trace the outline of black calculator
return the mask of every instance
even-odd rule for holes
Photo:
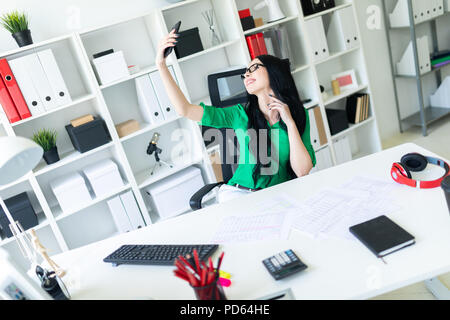
[[[307,268],[307,267],[297,256],[292,250],[287,250],[278,254],[263,260],[264,265],[275,280],[279,280],[298,272],[303,270]]]

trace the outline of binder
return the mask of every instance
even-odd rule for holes
[[[148,75],[144,75],[135,79],[136,88],[138,99],[139,106],[141,110],[141,113],[145,122],[149,124],[154,124],[165,119],[159,106],[159,102],[152,86],[150,78]]]
[[[19,115],[21,119],[25,119],[31,117],[31,113],[24,98],[13,73],[6,59],[0,59],[0,74],[2,78],[3,82],[7,89],[12,100]]]
[[[450,12],[450,0],[444,0],[444,11],[446,12]]]
[[[12,100],[8,90],[2,79],[1,78],[0,85],[0,103],[10,123],[14,123],[21,120],[20,116]]]
[[[398,0],[396,6],[393,11],[393,12],[389,14],[389,18],[391,27],[395,28],[396,27],[405,27],[410,25],[409,18],[408,4],[407,0]],[[421,2],[424,0],[413,0],[412,3],[413,7],[414,23],[416,24],[422,22],[422,17],[420,13],[421,9]]]
[[[415,76],[416,73],[414,61],[414,54],[412,40],[408,46],[401,59],[397,64],[397,75]],[[427,72],[431,71],[431,64],[430,53],[427,35],[417,39],[417,47],[419,63],[420,74],[423,74]]]
[[[287,30],[285,26],[281,26],[276,29],[275,28],[276,39],[277,39],[280,50],[280,54],[279,58],[282,59],[288,59],[293,62],[292,56],[292,52],[290,46],[288,34]]]
[[[133,230],[133,229],[126,212],[124,208],[120,199],[120,195],[116,197],[111,199],[107,201],[107,204],[112,215],[115,224],[119,232],[122,233],[128,232]]]
[[[329,148],[328,147],[316,152],[316,165],[317,171],[324,170],[333,166],[331,155]]]
[[[265,44],[264,37],[263,33],[260,33],[256,34],[256,36],[259,50],[259,54],[262,55],[267,55],[268,53],[267,49]]]
[[[250,56],[252,60],[256,58],[259,54],[259,47],[258,47],[256,35],[248,35],[250,36],[246,36],[246,39],[250,55]]]
[[[177,113],[168,96],[165,88],[161,78],[159,72],[154,72],[149,74],[152,85],[157,97],[158,103],[159,101],[159,106],[163,114],[164,119],[167,120],[172,119],[177,117]],[[171,66],[170,65],[169,70],[175,80],[176,79],[175,75]]]
[[[145,227],[145,224],[140,211],[133,194],[131,190],[119,196],[121,200],[121,201],[133,229],[135,230],[140,228]]]
[[[346,51],[359,46],[360,42],[358,34],[357,29],[356,23],[353,15],[353,11],[352,7],[348,7],[337,11],[332,15],[330,23],[327,34],[327,38],[329,49],[334,52],[339,52]]]
[[[65,105],[71,103],[72,101],[71,97],[61,73],[53,53],[51,49],[46,49],[48,50],[41,51],[37,53],[39,59],[47,77],[49,83],[52,88],[55,95],[56,104],[59,106]]]
[[[34,87],[40,98],[46,111],[54,109],[58,107],[58,104],[56,103],[55,94],[48,80],[44,70],[37,55],[38,54],[33,53],[14,60],[22,61],[33,83]]]
[[[41,114],[45,113],[45,109],[41,100],[40,99],[38,94],[34,87],[33,83],[24,65],[22,60],[15,59],[8,62],[16,78],[16,80],[27,104],[32,116],[37,116]]]
[[[314,61],[317,62],[325,59],[329,57],[329,51],[326,37],[322,17],[320,16],[306,21],[306,32],[308,33],[311,45]]]
[[[317,107],[313,109],[314,111],[315,121],[316,123],[319,136],[320,146],[324,145],[328,142],[326,134],[325,127],[321,112],[320,107]]]
[[[447,76],[443,81],[436,92],[434,94],[430,96],[430,103],[432,107],[450,108],[450,76]]]
[[[314,110],[318,107],[311,109],[307,110],[308,114],[309,114],[310,126],[310,133],[311,143],[314,149],[316,149],[320,148],[321,144],[320,143],[319,134],[317,129],[317,125],[315,117]]]
[[[278,40],[278,36],[275,30],[276,29],[269,29],[265,31],[264,30],[263,34],[266,41],[266,47],[268,51],[268,53],[275,56],[279,58],[281,58],[281,54],[280,41]],[[271,54],[270,50],[271,51],[273,52]]]

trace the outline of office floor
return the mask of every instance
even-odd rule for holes
[[[408,142],[412,142],[437,154],[447,159],[450,159],[450,145],[449,141],[450,133],[450,117],[448,116],[434,123],[430,128],[427,137],[423,137],[421,133],[421,128],[412,128],[385,141],[383,141],[383,148],[386,149]],[[428,300],[435,300],[434,296],[428,291],[423,283],[418,283],[395,291],[387,294],[376,297],[375,300],[383,299],[396,300],[415,300],[419,299]],[[450,274],[447,274],[438,278],[450,289]]]

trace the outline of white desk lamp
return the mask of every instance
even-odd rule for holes
[[[37,165],[42,158],[43,154],[43,149],[33,141],[22,137],[0,137],[0,186],[9,184],[26,175]],[[0,204],[8,219],[12,233],[18,242],[19,247],[25,257],[26,257],[33,263],[35,259],[34,251],[31,245],[31,241],[27,236],[23,229],[20,228],[17,222],[15,222],[1,196],[0,197]]]

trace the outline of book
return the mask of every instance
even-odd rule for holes
[[[353,123],[357,124],[361,121],[361,117],[363,106],[363,101],[361,97],[357,97],[356,109],[356,113],[354,122]]]
[[[376,218],[354,226],[350,227],[349,231],[370,250],[379,258],[383,257],[413,244],[415,243],[415,238],[409,233],[386,216],[383,215]]]

